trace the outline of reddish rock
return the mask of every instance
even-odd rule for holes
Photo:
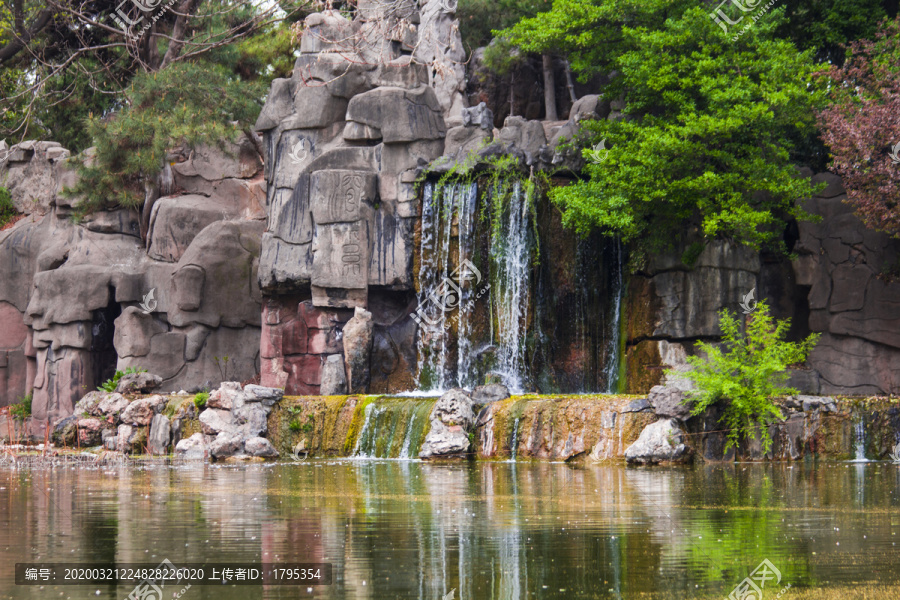
[[[289,381],[296,384],[305,384],[318,387],[321,382],[321,372],[322,358],[318,355],[299,355],[285,358],[285,369],[289,374]]]
[[[284,334],[282,340],[282,356],[286,356],[300,354],[306,354],[308,350],[307,338],[308,334],[307,329],[307,325],[303,319],[297,318],[284,325]]]

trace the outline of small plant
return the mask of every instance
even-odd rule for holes
[[[721,402],[725,405],[723,419],[727,424],[729,439],[725,449],[736,446],[741,436],[748,438],[759,432],[766,452],[770,449],[772,440],[768,430],[769,423],[783,418],[772,397],[796,394],[796,390],[784,386],[788,376],[786,369],[791,365],[804,362],[817,341],[820,334],[812,334],[803,341],[794,343],[784,341],[790,326],[790,319],[776,320],[769,313],[769,307],[761,301],[756,311],[747,318],[746,332],[742,331],[742,323],[725,309],[720,314],[720,326],[723,332],[723,348],[704,342],[699,342],[699,348],[705,356],[692,356],[687,359],[693,370],[676,373],[694,382],[698,389],[688,393],[685,402],[696,402],[691,412],[695,415],[702,413],[710,406]]]
[[[119,382],[123,376],[133,374],[147,372],[147,370],[139,367],[128,367],[123,371],[117,370],[112,378],[98,386],[98,391],[103,391],[111,393],[115,391]]]
[[[30,393],[20,399],[19,403],[9,406],[9,414],[15,418],[16,420],[23,421],[32,415],[32,403],[33,395]]]
[[[4,187],[0,187],[0,229],[8,223],[16,216],[17,212],[9,191]]]
[[[298,432],[302,430],[302,426],[298,419],[293,419],[289,424],[289,429],[293,432]]]
[[[214,361],[220,373],[221,381],[229,381],[229,356],[226,355],[223,357],[214,356]]]
[[[194,405],[199,409],[205,406],[209,397],[209,392],[199,392],[194,396],[193,401]]]

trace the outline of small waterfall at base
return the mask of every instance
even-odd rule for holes
[[[378,398],[367,404],[363,410],[363,419],[352,455],[361,458],[389,458],[410,459],[417,458],[421,444],[428,430],[429,417],[435,400],[404,398]]]
[[[854,418],[855,448],[855,457],[852,462],[862,463],[869,462],[865,455],[865,429],[864,420],[861,415]]]

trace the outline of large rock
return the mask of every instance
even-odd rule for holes
[[[347,384],[346,373],[342,356],[338,354],[334,354],[327,357],[322,368],[320,390],[320,394],[324,396],[333,395],[342,395],[347,393]]]
[[[504,384],[489,384],[475,387],[472,394],[475,405],[484,405],[511,397],[509,390]]]
[[[260,437],[254,437],[247,440],[244,444],[244,451],[251,456],[267,458],[277,458],[279,454],[272,444],[267,439]]]
[[[353,318],[348,321],[343,330],[343,338],[344,358],[347,366],[349,385],[349,393],[363,393],[367,391],[370,377],[370,359],[374,336],[374,326],[371,313],[361,308],[357,307]]]
[[[157,375],[144,372],[124,375],[119,381],[115,391],[121,394],[125,394],[148,393],[160,387],[162,383],[162,378]]]
[[[283,389],[252,384],[249,384],[243,388],[245,402],[259,402],[269,409],[282,399],[284,393]]]
[[[350,101],[347,111],[347,120],[364,125],[381,132],[381,137],[385,143],[410,142],[419,140],[442,139],[446,132],[440,104],[432,88],[425,86],[412,90],[383,87],[356,96]]]
[[[237,428],[231,411],[211,408],[209,408],[200,413],[199,419],[201,424],[201,428],[204,433],[210,435],[215,435],[224,432],[234,432]]]
[[[626,449],[625,454],[627,463],[648,464],[654,464],[662,462],[681,462],[687,459],[690,453],[689,449],[684,443],[684,432],[675,419],[662,419],[645,427],[636,441]]]
[[[207,451],[204,435],[200,432],[194,434],[189,438],[180,440],[175,447],[175,453],[177,457],[190,460],[201,460],[205,458]]]
[[[446,392],[435,405],[430,416],[430,429],[423,443],[419,456],[421,458],[458,457],[468,454],[471,444],[469,433],[473,428],[475,423],[475,415],[473,409],[473,400],[464,390],[456,388]]]
[[[221,432],[217,436],[215,440],[209,444],[209,452],[211,456],[217,459],[221,459],[230,457],[241,452],[244,442],[242,436],[238,433]]]
[[[112,415],[116,416],[129,405],[130,401],[119,393],[112,393],[110,394],[106,394],[96,405],[93,414],[108,416]]]
[[[661,417],[674,418],[682,420],[687,420],[691,415],[691,410],[690,406],[683,403],[685,393],[681,390],[671,386],[656,385],[651,389],[648,396],[648,400],[657,415]]]
[[[151,455],[162,455],[166,454],[170,441],[170,435],[171,429],[169,420],[164,414],[157,414],[152,418],[148,440],[148,450]]]
[[[157,395],[144,399],[137,400],[131,403],[123,410],[119,416],[120,421],[125,424],[144,426],[149,425],[154,415],[158,413],[166,405],[166,399],[164,396]]]
[[[90,446],[99,445],[102,440],[101,435],[103,428],[103,422],[96,418],[82,418],[77,421],[78,435],[78,440],[81,446]]]

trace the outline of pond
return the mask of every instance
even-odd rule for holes
[[[136,461],[102,468],[62,467],[0,470],[0,595],[4,598],[126,598],[135,585],[15,585],[15,562],[80,563],[209,564],[332,563],[332,584],[315,586],[253,585],[166,586],[162,598],[212,599],[265,598],[414,598],[418,599],[619,598],[724,598],[763,563],[764,598],[900,598],[900,468],[889,463],[723,464],[667,468],[500,462],[437,464],[414,461],[342,459],[241,465],[192,465]]]

